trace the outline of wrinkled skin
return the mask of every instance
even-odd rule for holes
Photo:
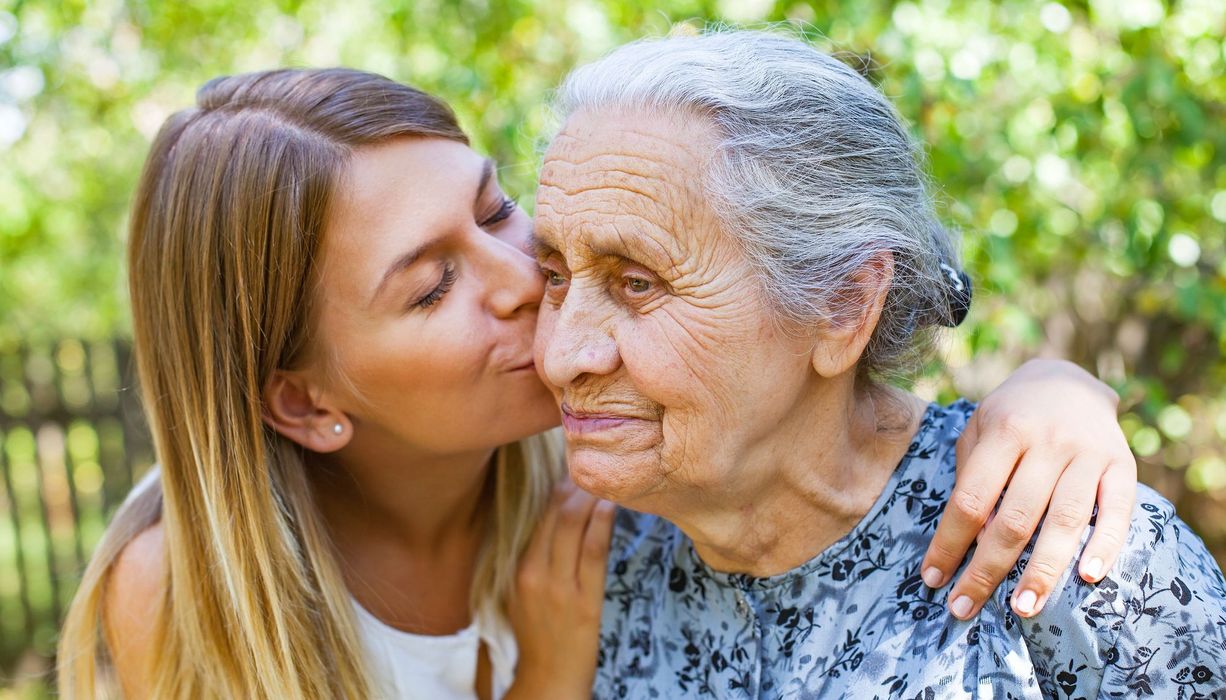
[[[803,347],[788,353],[775,340],[759,299],[745,291],[753,271],[735,251],[712,212],[692,206],[703,198],[696,181],[676,178],[675,173],[699,169],[709,142],[675,143],[626,123],[618,153],[610,153],[605,138],[583,121],[557,137],[543,169],[538,197],[537,238],[560,252],[542,260],[548,271],[545,313],[538,330],[537,361],[548,383],[559,388],[561,403],[571,411],[628,417],[623,425],[593,434],[569,433],[571,471],[576,483],[594,493],[629,504],[662,489],[680,486],[709,487],[720,483],[698,457],[722,435],[744,431],[744,441],[767,432],[792,406],[779,400],[765,414],[748,411],[785,386],[802,384],[807,369]],[[771,348],[767,355],[753,352],[760,347]]]
[[[898,438],[878,440],[878,417],[858,407],[854,363],[869,335],[823,329],[784,333],[755,278],[751,265],[712,210],[699,178],[714,147],[714,135],[702,121],[639,113],[590,115],[573,115],[546,155],[537,202],[537,248],[547,278],[536,343],[537,366],[563,408],[571,476],[580,487],[626,506],[667,516],[714,550],[771,549],[790,531],[830,531],[829,525],[850,524],[871,504],[896,458]],[[730,518],[731,532],[711,521],[729,509],[745,516],[766,503],[784,507],[806,519],[782,524],[778,518]],[[810,538],[805,551],[782,555],[777,564],[802,562],[825,537]],[[821,443],[839,463],[814,467]]]

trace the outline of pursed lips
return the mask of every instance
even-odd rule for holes
[[[526,351],[506,352],[493,351],[490,358],[492,367],[500,368],[504,372],[517,372],[527,370],[531,370],[535,372],[535,361],[530,346]]]
[[[563,402],[561,408],[564,428],[568,433],[583,434],[600,432],[613,429],[649,419],[637,416],[608,412],[594,411],[578,409]]]

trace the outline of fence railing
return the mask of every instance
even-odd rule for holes
[[[152,452],[136,392],[129,345],[121,341],[92,342],[70,339],[41,345],[0,348],[0,688],[10,683],[14,677],[46,672],[53,657],[57,632],[89,555],[113,512],[141,472],[152,462]]]

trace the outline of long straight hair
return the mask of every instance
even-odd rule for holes
[[[159,520],[164,531],[165,590],[156,624],[151,692],[158,698],[366,698],[370,695],[350,599],[305,473],[301,449],[263,423],[262,388],[275,369],[294,367],[309,351],[316,258],[333,192],[353,150],[399,137],[433,137],[468,143],[448,105],[429,95],[377,75],[345,69],[269,71],[215,79],[199,90],[196,106],[171,116],[156,137],[139,184],[131,218],[128,259],[136,357],[143,402],[160,467],[123,505],[96,550],[71,608],[60,641],[59,692],[68,699],[111,695],[114,684],[103,636],[102,604],[111,568],[126,544]],[[560,469],[557,441],[544,434],[499,448],[495,458],[491,532],[480,556],[473,588],[473,604],[504,603],[520,555]]]

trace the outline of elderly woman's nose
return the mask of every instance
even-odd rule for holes
[[[616,342],[607,329],[603,327],[595,310],[584,304],[579,296],[573,290],[556,312],[556,319],[549,329],[538,328],[538,332],[546,332],[543,371],[549,383],[559,387],[568,386],[584,375],[609,375],[620,367],[620,357]]]
[[[544,287],[543,278],[535,259],[512,241],[487,236],[483,242],[484,251],[482,276],[487,282],[487,304],[492,314],[500,318],[512,316],[522,308],[538,306],[543,295]]]

